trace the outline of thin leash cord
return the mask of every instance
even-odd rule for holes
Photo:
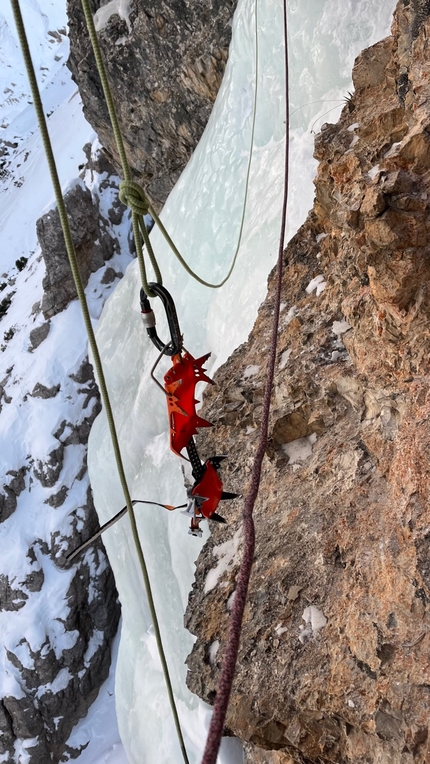
[[[232,609],[228,634],[210,727],[201,764],[216,764],[237,662],[241,630],[253,560],[255,545],[255,531],[253,517],[253,511],[260,484],[262,464],[267,444],[270,405],[276,358],[282,284],[284,243],[288,194],[289,158],[289,80],[287,34],[287,15],[286,0],[283,0],[285,48],[286,112],[286,134],[284,190],[281,226],[277,266],[277,275],[270,355],[268,363],[259,443],[253,466],[250,489],[245,501],[243,512],[244,544],[244,551]]]
[[[150,297],[156,296],[149,287],[147,277],[142,248],[142,237],[147,249],[156,278],[157,283],[162,284],[162,277],[142,215],[150,213],[169,246],[180,263],[189,275],[202,285],[214,289],[222,287],[230,277],[236,264],[242,240],[248,196],[250,174],[253,155],[258,91],[259,49],[258,41],[257,8],[258,0],[254,0],[255,28],[255,82],[250,144],[246,176],[244,197],[238,239],[235,252],[226,276],[218,283],[209,282],[198,275],[188,264],[182,256],[142,188],[137,182],[131,180],[131,174],[112,94],[95,27],[89,0],[81,0],[87,27],[108,111],[123,172],[124,179],[120,185],[120,198],[123,203],[129,206],[132,211],[132,223],[142,286],[146,294]]]
[[[107,418],[119,477],[129,515],[132,533],[143,578],[164,676],[179,742],[185,764],[189,763],[180,725],[167,663],[164,650],[147,568],[138,533],[135,515],[125,473],[113,415],[101,360],[93,329],[75,252],[53,152],[36,77],[21,12],[19,0],[11,0],[12,8],[29,81],[37,117],[54,189],[66,247],[75,284],[79,299],[97,374],[101,395]]]
[[[79,555],[95,542],[103,533],[114,525],[123,517],[128,513],[128,507],[126,506],[119,511],[116,515],[99,528],[99,530],[83,543],[76,548],[73,552],[66,557],[68,563],[70,563],[73,559]],[[170,510],[182,509],[187,507],[187,504],[179,505],[176,506],[163,504],[157,502],[145,500],[133,500],[131,505],[139,504],[143,504],[161,507]]]

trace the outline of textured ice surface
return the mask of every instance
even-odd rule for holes
[[[278,244],[283,175],[284,101],[282,10],[280,0],[258,0],[260,58],[255,143],[244,235],[235,273],[223,289],[214,292],[195,283],[178,265],[156,230],[151,237],[164,275],[164,283],[175,297],[186,347],[196,356],[212,350],[209,370],[213,371],[248,334],[266,290],[266,278],[274,262]],[[162,219],[185,257],[206,279],[219,280],[225,274],[235,249],[241,214],[251,123],[254,80],[254,0],[239,0],[233,26],[233,40],[223,84],[206,130],[190,162],[165,205]],[[362,48],[388,34],[393,4],[374,0],[290,0],[290,49],[292,109],[297,109],[292,119],[289,234],[293,234],[312,205],[314,172],[312,124],[316,131],[323,121],[335,121],[340,107],[324,118],[323,112],[336,105],[336,101],[298,108],[312,100],[341,99],[351,87],[350,73],[353,60]],[[185,498],[180,460],[169,451],[165,400],[148,375],[157,353],[147,339],[140,320],[138,270],[134,262],[102,313],[98,334],[132,497],[181,504]],[[149,615],[127,518],[105,534],[105,541],[114,570],[123,608],[123,623],[116,682],[117,704],[120,731],[131,764],[145,762],[180,763],[181,757],[175,735]],[[208,711],[185,687],[185,658],[194,640],[183,628],[183,614],[201,541],[187,535],[187,520],[180,514],[142,506],[137,508],[139,530],[150,573],[165,646],[191,764],[201,761]],[[104,416],[100,415],[93,428],[90,444],[90,473],[101,523],[106,521],[124,505]],[[218,762],[232,764],[241,760],[241,753],[229,741]],[[164,321],[159,320],[159,336],[166,337]],[[161,318],[160,304],[154,303],[157,318]],[[159,376],[167,368],[161,364]]]

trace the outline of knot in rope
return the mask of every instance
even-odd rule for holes
[[[149,201],[143,189],[137,182],[124,180],[120,183],[119,190],[119,197],[122,203],[129,207],[134,214],[145,216],[149,211]]]

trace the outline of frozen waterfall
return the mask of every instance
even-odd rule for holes
[[[175,299],[186,346],[196,357],[212,350],[208,373],[224,362],[235,347],[246,339],[266,290],[266,280],[277,252],[283,177],[284,97],[282,10],[281,0],[257,0],[259,53],[258,96],[254,150],[243,240],[233,276],[221,290],[210,290],[197,284],[181,269],[157,231],[151,237],[162,268],[165,284]],[[188,262],[208,280],[221,280],[235,251],[241,214],[251,127],[254,82],[254,0],[239,0],[233,23],[233,37],[227,69],[211,118],[197,149],[164,207],[162,219]],[[291,71],[291,166],[288,229],[290,237],[305,218],[313,200],[313,134],[324,121],[335,121],[351,83],[350,76],[353,60],[360,50],[388,34],[394,2],[373,0],[289,0],[289,51]],[[180,461],[169,451],[165,400],[148,375],[157,353],[147,337],[140,320],[138,267],[134,261],[104,309],[97,334],[100,344],[132,497],[176,504],[186,500]],[[120,731],[131,764],[179,764],[182,760],[174,730],[139,569],[126,517],[103,537],[114,570],[124,613],[116,679],[117,707]],[[200,762],[210,710],[186,689],[184,661],[194,639],[183,627],[183,614],[193,577],[194,561],[203,542],[188,535],[184,516],[151,507],[137,506],[139,530],[150,573],[165,646],[191,764]],[[124,505],[104,415],[96,420],[90,438],[90,475],[101,524],[106,521]],[[242,761],[240,748],[227,740],[218,760],[224,764]],[[163,321],[159,321],[159,335],[165,335]],[[154,302],[154,309],[160,318],[160,303]]]

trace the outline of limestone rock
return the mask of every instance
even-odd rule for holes
[[[33,389],[31,396],[46,399],[51,398],[56,396],[60,389],[60,384],[53,386],[49,388],[38,382]]]
[[[188,161],[205,127],[223,76],[231,34],[231,21],[237,0],[214,0],[210,3],[171,3],[166,0],[132,2],[129,23],[116,14],[111,15],[106,25],[99,34],[105,62],[114,97],[128,157],[136,179],[143,184],[157,209],[161,207]],[[87,33],[80,0],[68,0],[68,10],[71,51],[68,65],[80,90],[86,118],[93,126],[119,171],[119,160]],[[95,0],[92,5],[95,12],[103,3]]]
[[[281,321],[268,446],[255,513],[256,549],[236,676],[226,722],[228,731],[246,741],[246,762],[259,763],[425,764],[430,758],[429,720],[430,546],[429,472],[430,268],[427,247],[430,194],[429,5],[423,0],[398,3],[391,37],[362,53],[353,68],[356,90],[336,125],[327,125],[315,142],[319,162],[314,209],[286,249],[281,301],[296,310],[293,321]],[[246,494],[257,442],[253,428],[259,424],[275,286],[275,273],[270,274],[268,292],[248,341],[215,374],[216,385],[207,387],[201,415],[216,425],[198,433],[202,455],[229,454],[222,471],[228,490]],[[222,507],[229,526],[211,525],[211,536],[200,554],[184,623],[197,638],[188,662],[188,686],[209,703],[214,701],[242,549],[241,500]],[[306,293],[306,285],[320,273],[327,285],[319,295]],[[260,366],[256,375],[243,380],[243,368]]]
[[[0,523],[1,523],[8,519],[15,510],[17,506],[17,497],[21,494],[25,487],[25,476],[27,469],[23,467],[15,471],[8,471],[6,475],[11,475],[12,479],[7,483],[2,486],[4,493],[0,493]]]
[[[30,344],[29,351],[31,352],[34,350],[45,340],[49,333],[50,329],[50,320],[43,322],[40,326],[34,328],[30,333]]]
[[[77,183],[64,197],[71,233],[83,286],[86,286],[90,274],[102,266],[106,260],[114,254],[114,241],[108,236],[104,236],[100,226],[98,207],[94,202],[90,192],[83,183]],[[44,318],[49,318],[63,310],[77,295],[69,263],[57,207],[41,217],[36,224],[38,239],[46,265],[46,275],[43,281],[44,293],[42,307]],[[32,346],[35,342],[31,337]]]

